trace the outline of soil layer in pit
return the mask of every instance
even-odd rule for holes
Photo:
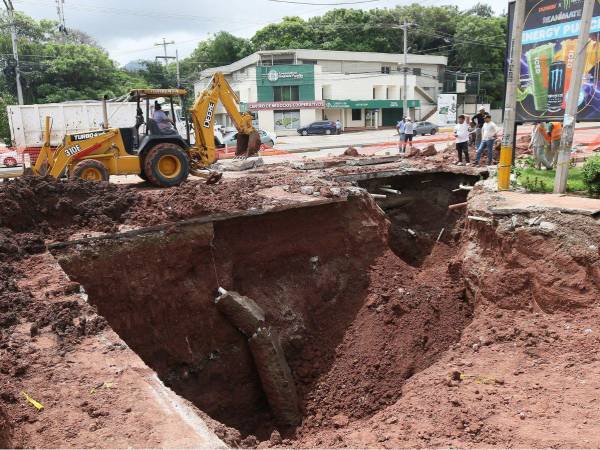
[[[347,201],[226,220],[117,241],[98,241],[87,246],[54,251],[65,271],[85,288],[90,300],[122,338],[154,369],[165,383],[214,418],[260,440],[268,440],[276,425],[272,420],[245,337],[217,312],[213,299],[219,285],[252,298],[265,310],[267,322],[276,329],[295,379],[305,420],[298,430],[278,429],[284,437],[292,439],[316,427],[371,415],[400,398],[402,381],[432,364],[458,337],[471,318],[472,307],[464,298],[464,291],[436,272],[426,284],[418,271],[387,249],[389,223],[383,213],[369,199],[359,195]],[[223,437],[236,446],[241,443],[238,435],[227,432]],[[436,256],[443,261],[451,247]],[[253,445],[252,437],[242,445]]]

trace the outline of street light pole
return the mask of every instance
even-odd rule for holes
[[[558,193],[562,194],[566,192],[570,156],[576,122],[577,108],[579,101],[579,95],[582,83],[586,59],[584,53],[588,43],[594,6],[596,2],[592,1],[584,1],[582,16],[580,24],[579,36],[577,41],[574,66],[572,70],[572,76],[567,96],[567,102],[563,120],[563,127],[559,152],[557,160],[557,166],[554,187],[554,193]]]
[[[4,0],[4,3],[7,9],[11,23],[11,39],[12,43],[13,57],[15,61],[15,76],[16,80],[17,96],[19,105],[24,105],[23,95],[20,76],[19,61],[17,44],[17,40],[16,25],[14,14],[14,8],[11,0]]]
[[[524,26],[525,4],[525,0],[516,0],[514,9],[513,24],[511,40],[509,64],[508,63],[503,130],[503,136],[501,146],[500,160],[498,166],[498,190],[508,190],[510,187],[510,180],[511,168],[513,160],[513,140],[515,132],[516,112],[516,96],[517,86],[520,81],[520,70],[522,47],[522,37]]]
[[[407,32],[409,24],[405,19],[401,27],[403,30],[403,53],[404,51],[403,60],[403,90],[402,94],[403,108],[403,116],[408,118],[408,109],[407,88],[408,90],[407,83],[408,59],[407,55],[408,49],[408,34]]]

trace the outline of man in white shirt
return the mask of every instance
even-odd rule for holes
[[[482,129],[482,140],[477,151],[476,158],[474,165],[478,166],[483,152],[485,148],[487,148],[488,158],[488,165],[491,165],[493,160],[493,155],[494,145],[496,138],[498,128],[495,123],[493,123],[489,114],[485,116],[484,123]]]
[[[408,144],[412,149],[412,145],[414,130],[414,124],[411,119],[410,117],[407,117],[405,121],[404,132],[403,152],[405,149],[408,142],[410,144]]]
[[[463,165],[463,153],[467,164],[470,162],[469,157],[468,142],[469,144],[469,128],[465,120],[465,116],[461,114],[458,118],[458,123],[454,129],[454,134],[456,138],[456,149],[458,153],[458,158],[457,165]]]

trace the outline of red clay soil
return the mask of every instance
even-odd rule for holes
[[[598,392],[600,388],[600,361],[596,355],[600,339],[600,312],[597,308],[600,297],[600,228],[596,219],[548,212],[543,219],[558,226],[555,233],[528,223],[533,217],[516,216],[516,229],[512,217],[501,218],[497,228],[475,222],[466,229],[458,254],[446,253],[445,244],[438,245],[417,276],[420,287],[452,285],[465,288],[466,297],[475,307],[472,321],[462,332],[457,342],[434,363],[401,386],[398,401],[370,417],[356,418],[344,413],[301,430],[296,446],[309,447],[376,447],[387,448],[410,447],[598,447],[600,443]],[[394,328],[382,342],[393,341],[404,332],[404,328]],[[364,396],[371,406],[381,402],[381,398]],[[345,380],[337,378],[337,386],[326,389],[337,390],[346,385]],[[361,355],[382,354],[383,346],[375,353],[372,346]],[[353,380],[349,384],[353,389],[361,384]],[[481,214],[485,211],[474,208],[470,213]],[[398,266],[388,276],[400,273]],[[481,195],[482,205],[488,197]]]
[[[600,447],[600,399],[600,360],[596,355],[600,340],[600,226],[595,218],[546,212],[542,222],[526,215],[495,217],[493,223],[467,221],[459,243],[438,243],[419,268],[411,267],[389,250],[382,249],[367,271],[363,297],[353,310],[340,312],[347,327],[336,329],[335,303],[317,320],[322,331],[329,319],[340,339],[328,350],[325,341],[297,349],[289,358],[305,412],[304,424],[296,431],[282,430],[261,443],[214,422],[209,423],[226,441],[237,446],[350,447]],[[78,300],[79,285],[66,281],[42,243],[46,240],[62,239],[77,231],[115,231],[122,223],[148,225],[213,212],[265,206],[265,198],[258,195],[261,190],[285,183],[292,192],[304,185],[331,187],[332,183],[287,172],[278,175],[249,177],[214,187],[191,181],[176,189],[140,193],[132,188],[27,178],[0,186],[0,446],[87,446],[85,442],[158,446],[162,442],[154,432],[162,425],[130,408],[140,396],[131,371],[120,375],[119,364],[107,367],[103,358],[116,357],[123,351],[117,338],[93,307]],[[260,268],[249,266],[242,284],[256,299],[271,293],[271,286],[260,286]],[[335,296],[338,281],[351,279],[352,273],[325,272],[311,288]],[[22,390],[46,391],[49,413],[39,414],[19,395]],[[469,214],[486,216],[490,195],[475,189],[471,194]],[[381,219],[367,210],[361,233],[381,233]],[[257,251],[245,253],[248,263],[265,251],[256,238],[251,243]],[[277,287],[278,261],[269,259],[271,283]],[[111,335],[111,345],[99,346],[93,338],[101,332]],[[286,287],[301,306],[301,282]],[[275,323],[300,323],[283,310]],[[103,383],[113,378],[119,379],[122,387],[113,391]],[[81,366],[93,366],[94,378],[81,377]],[[340,249],[355,241],[339,235]],[[288,255],[301,268],[305,260]],[[101,395],[90,397],[91,389],[103,390]],[[150,370],[140,364],[136,371]]]
[[[305,386],[311,390],[307,396],[305,425],[300,431],[300,437],[310,436],[320,428],[366,417],[396,402],[401,395],[403,381],[431,365],[446,350],[459,339],[461,330],[471,321],[472,305],[465,299],[463,286],[451,282],[445,263],[454,250],[441,244],[420,270],[408,265],[389,250],[380,256],[370,270],[370,282],[366,300],[352,324],[347,330],[341,343],[337,346],[334,364],[312,384]],[[309,372],[316,364],[315,360],[307,356],[305,365],[297,369]]]

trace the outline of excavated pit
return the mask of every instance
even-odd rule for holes
[[[400,191],[412,200],[403,202],[388,198],[380,204],[386,215],[365,195],[342,201],[298,207],[268,213],[208,218],[183,224],[54,247],[52,252],[71,279],[82,284],[91,302],[121,337],[156,372],[164,383],[215,419],[246,434],[267,440],[275,427],[290,437],[330,423],[334,417],[363,417],[373,414],[400,398],[402,381],[432,364],[454,342],[471,319],[472,310],[461,283],[451,279],[447,269],[457,232],[455,227],[464,211],[447,212],[448,204],[464,202],[468,191],[451,192],[461,183],[472,184],[478,177],[438,173],[362,181],[358,184],[375,193],[382,184]],[[246,337],[219,312],[213,302],[220,286],[251,298],[264,310],[266,320],[280,336],[282,347],[296,384],[304,424],[296,430],[278,427],[272,417]],[[440,249],[436,254],[434,243],[443,227]]]
[[[431,173],[413,173],[399,176],[377,177],[357,182],[360,186],[375,194],[385,195],[388,197],[377,202],[384,211],[392,224],[390,231],[390,246],[395,253],[406,262],[417,267],[421,265],[438,241],[449,243],[455,241],[460,230],[457,230],[457,222],[464,217],[465,209],[449,210],[447,206],[466,202],[469,190],[460,188],[460,186],[472,186],[482,178],[479,176],[447,172],[435,172]]]

